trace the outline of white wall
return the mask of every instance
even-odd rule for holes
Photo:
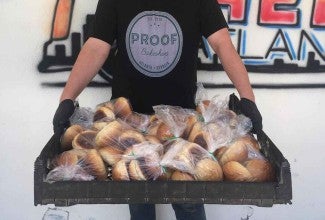
[[[54,205],[34,207],[33,202],[33,163],[43,147],[52,135],[52,118],[56,109],[62,88],[55,88],[43,87],[41,83],[56,80],[66,80],[69,72],[64,72],[52,74],[40,74],[36,68],[41,59],[43,43],[49,39],[53,10],[56,0],[46,1],[33,1],[1,0],[0,5],[0,69],[1,73],[0,88],[0,124],[1,128],[0,141],[2,152],[0,156],[1,165],[0,192],[1,219],[11,220],[41,219],[47,209]],[[280,149],[291,164],[293,195],[292,205],[276,205],[271,208],[261,208],[249,206],[206,205],[206,211],[208,219],[218,219],[222,220],[237,219],[246,219],[247,215],[252,219],[265,220],[282,219],[311,219],[320,220],[325,219],[323,208],[325,204],[325,194],[323,188],[325,181],[323,169],[325,162],[323,155],[325,153],[324,126],[325,116],[322,111],[325,107],[324,99],[325,95],[325,89],[280,89],[276,90],[256,89],[255,93],[258,106],[263,116],[265,131]],[[128,205],[76,205],[76,206],[60,208],[69,212],[70,220],[80,220],[129,219]],[[309,80],[316,82],[324,82],[325,78],[322,74],[286,75],[267,75],[252,73],[250,75],[252,82],[305,82]],[[93,107],[98,103],[108,100],[110,96],[110,88],[87,88],[79,97],[80,105]],[[223,73],[200,73],[199,78],[203,81],[229,82]],[[175,219],[170,205],[158,205],[157,214],[159,220]],[[86,6],[95,9],[95,4],[91,1],[77,1],[74,9],[79,10],[74,18],[83,19]],[[210,95],[219,94],[226,96],[233,92],[233,89],[210,90]],[[97,80],[102,81],[98,76]]]

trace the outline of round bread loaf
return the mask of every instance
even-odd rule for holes
[[[100,107],[95,111],[93,119],[94,122],[100,120],[104,118],[115,119],[115,115],[111,109],[106,107]]]
[[[99,147],[98,151],[101,156],[105,162],[112,166],[116,164],[121,158],[124,152],[122,149],[117,146],[105,146],[100,148]]]
[[[120,160],[113,166],[112,173],[112,179],[116,181],[128,181],[130,180],[128,170],[128,163],[124,160]]]
[[[233,142],[223,154],[220,159],[219,161],[221,165],[223,165],[230,161],[244,162],[248,157],[248,149],[245,141],[238,140],[238,141]]]
[[[77,165],[78,163],[78,156],[71,151],[65,151],[55,157],[52,161],[52,167],[50,168],[54,168],[58,166],[68,166]]]
[[[197,162],[195,169],[195,176],[197,180],[204,181],[219,181],[223,180],[223,172],[221,167],[217,161],[209,158],[205,158]]]
[[[61,139],[61,145],[62,149],[66,151],[72,149],[72,142],[75,137],[76,136],[80,133],[85,130],[82,126],[76,124],[71,126],[66,130]]]
[[[122,97],[120,97],[116,99],[114,103],[114,112],[116,116],[123,119],[132,114],[132,110],[131,106],[129,102],[126,98]]]
[[[148,179],[146,175],[145,170],[144,158],[139,158],[135,160],[131,160],[130,164],[129,165],[129,175],[131,180],[146,180]]]
[[[191,170],[191,169],[195,167],[197,162],[202,159],[203,159],[203,157],[207,156],[207,152],[200,146],[194,143],[186,142],[185,141],[184,146],[180,152],[176,155],[175,160],[178,161],[182,162],[184,165],[186,167]]]
[[[96,144],[98,148],[102,147],[107,146],[117,145],[118,139],[118,138],[122,132],[122,127],[121,123],[115,120],[106,125],[102,130],[101,129],[98,133],[95,140]]]
[[[223,173],[226,180],[235,181],[235,182],[239,182],[246,181],[244,182],[251,181],[252,177],[251,173],[247,170],[248,169],[238,162],[234,161],[230,161],[223,165],[222,170],[223,168]]]
[[[94,176],[99,180],[103,180],[107,178],[107,172],[106,167],[100,155],[97,150],[93,149],[92,150],[88,150],[88,151],[82,162],[82,167],[84,167],[88,173]]]
[[[121,148],[126,149],[132,146],[133,145],[138,144],[145,141],[145,140],[144,136],[140,133],[134,130],[127,130],[123,132],[122,132],[118,139],[118,144],[120,147]]]
[[[96,147],[95,140],[97,133],[96,131],[88,130],[82,132],[78,134],[77,134],[73,140],[72,145],[74,149],[95,149]]]
[[[141,131],[146,131],[149,125],[150,121],[150,117],[149,115],[141,114],[134,112],[125,118],[125,122],[134,128]]]
[[[191,174],[184,172],[183,172],[176,170],[176,172],[175,170],[171,176],[171,180],[178,181],[193,181],[195,180],[193,176]]]
[[[272,166],[267,160],[259,159],[253,159],[246,162],[245,165],[248,171],[251,173],[252,177],[252,181],[256,182],[273,181],[274,179],[274,171]]]

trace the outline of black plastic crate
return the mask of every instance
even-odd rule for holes
[[[39,205],[54,204],[57,206],[69,206],[77,204],[120,204],[143,203],[159,204],[176,203],[194,203],[217,204],[248,205],[254,205],[264,207],[270,207],[274,204],[291,204],[292,194],[292,189],[290,165],[279,150],[263,131],[257,137],[262,149],[262,152],[267,159],[271,161],[276,171],[276,182],[266,182],[262,183],[246,182],[229,182],[225,181],[221,182],[203,181],[97,181],[99,180],[78,182],[76,181],[61,181],[52,183],[48,183],[44,181],[48,172],[47,165],[48,160],[58,154],[59,144],[59,138],[54,135],[49,141],[35,161],[34,180],[34,206]],[[233,95],[231,95],[229,105],[230,109],[237,110],[238,99]]]

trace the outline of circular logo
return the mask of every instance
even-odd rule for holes
[[[183,42],[183,38],[181,29],[174,17],[167,13],[156,11],[144,11],[136,16],[129,25],[126,34],[126,46],[128,55],[131,62],[138,71],[150,77],[160,77],[167,74],[175,67],[179,60],[182,52]]]

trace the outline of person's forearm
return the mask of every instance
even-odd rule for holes
[[[236,88],[241,98],[246,98],[251,100],[255,102],[255,98],[249,79],[247,71],[240,57],[234,47],[229,36],[227,29],[224,29],[217,32],[215,36],[211,35],[208,39],[214,50],[218,56],[225,71],[232,82]]]
[[[100,40],[93,38],[89,38],[82,48],[74,65],[70,75],[63,91],[60,98],[60,101],[67,99],[75,100],[78,96],[94,77],[100,69],[104,63],[108,56],[110,48],[110,45]]]

